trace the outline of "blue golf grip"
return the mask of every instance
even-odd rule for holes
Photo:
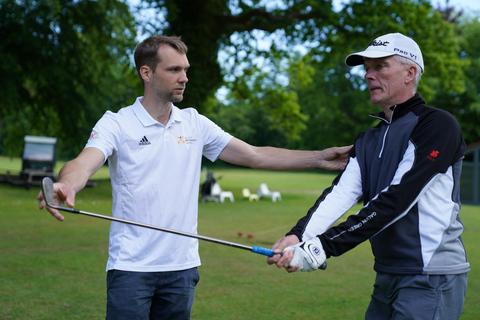
[[[274,251],[273,250],[261,247],[253,246],[252,248],[252,252],[260,254],[271,257],[274,255]],[[325,270],[327,266],[327,264],[325,261],[318,269]]]
[[[274,255],[274,251],[273,250],[261,247],[253,246],[252,248],[252,252],[260,254],[271,257]]]

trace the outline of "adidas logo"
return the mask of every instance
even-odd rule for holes
[[[151,144],[146,137],[145,135],[140,141],[139,144],[139,146],[151,145]]]

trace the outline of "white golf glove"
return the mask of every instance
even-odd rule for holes
[[[325,263],[326,257],[323,247],[318,237],[316,237],[307,241],[298,243],[294,246],[287,247],[284,251],[289,251],[294,250],[294,257],[290,263],[290,267],[295,267],[293,266],[299,265],[298,271],[306,272],[310,272],[316,270],[321,267],[325,270],[325,266],[322,266]]]

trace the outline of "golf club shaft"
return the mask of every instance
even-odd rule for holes
[[[149,228],[155,230],[166,232],[179,235],[198,239],[233,247],[250,251],[256,253],[271,257],[274,255],[273,250],[265,248],[253,246],[249,246],[241,244],[218,239],[200,235],[169,229],[136,222],[118,218],[98,214],[73,208],[68,207],[58,206],[47,203],[48,206],[55,209],[72,213],[85,215],[103,219],[113,221],[119,222],[142,227]]]
[[[250,251],[259,254],[267,256],[272,257],[274,254],[273,250],[266,248],[254,246],[249,246],[205,236],[194,234],[184,232],[160,227],[150,225],[136,222],[108,216],[98,214],[73,208],[53,205],[49,205],[49,207],[59,210],[77,214],[81,214],[107,220],[119,222],[133,225],[170,233],[193,238],[233,247]],[[327,266],[325,261],[320,267],[321,270],[325,270]]]
[[[107,220],[119,222],[151,229],[170,233],[202,240],[250,251],[259,254],[271,257],[275,255],[272,249],[254,246],[248,246],[236,243],[218,239],[190,233],[159,227],[123,219],[98,214],[73,208],[53,205],[54,194],[53,181],[49,177],[45,177],[42,182],[42,192],[46,205],[54,209],[68,212],[76,214],[81,214]],[[327,265],[325,261],[319,269],[325,270]]]

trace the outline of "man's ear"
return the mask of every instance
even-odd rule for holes
[[[140,75],[144,82],[149,82],[153,74],[152,70],[147,66],[145,65],[141,67],[140,68]]]
[[[419,72],[418,68],[416,66],[412,65],[410,65],[407,70],[407,74],[405,79],[405,83],[409,83],[415,80],[415,75],[416,77],[417,72]]]

